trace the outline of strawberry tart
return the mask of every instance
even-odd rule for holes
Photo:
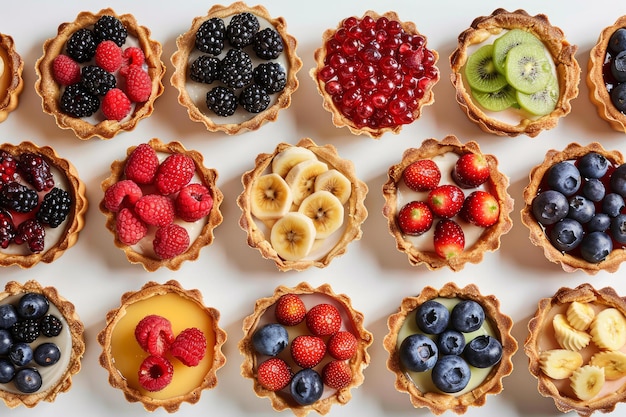
[[[19,96],[23,89],[24,85],[22,75],[24,62],[21,57],[17,52],[15,48],[13,38],[8,35],[0,33],[0,123],[8,117],[9,113],[16,109],[19,101]]]

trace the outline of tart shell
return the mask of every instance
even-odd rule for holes
[[[0,93],[0,123],[8,117],[9,113],[17,108],[19,101],[19,96],[23,89],[24,84],[22,75],[24,63],[21,57],[15,49],[13,38],[11,36],[0,33],[0,53],[4,58],[4,74],[8,78],[7,82],[6,91]]]

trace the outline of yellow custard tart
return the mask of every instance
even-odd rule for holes
[[[4,121],[8,116],[8,114],[17,108],[19,101],[19,96],[23,89],[24,85],[22,75],[24,63],[21,57],[17,52],[12,37],[8,35],[0,33],[0,122]]]

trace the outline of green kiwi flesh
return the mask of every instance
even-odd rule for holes
[[[557,79],[552,76],[544,88],[532,94],[526,94],[519,91],[516,92],[516,98],[521,108],[534,115],[541,116],[549,114],[555,109],[559,96],[559,88]]]
[[[484,92],[494,92],[499,90],[504,87],[507,83],[505,76],[496,69],[493,60],[493,50],[494,48],[492,44],[488,44],[481,47],[473,53],[469,57],[465,67],[465,75],[469,85],[474,90]]]
[[[543,89],[552,77],[552,70],[544,48],[540,46],[528,44],[521,44],[510,49],[505,60],[505,76],[509,84],[515,89],[527,94],[532,94]]]
[[[544,47],[543,46],[542,42],[535,36],[529,32],[521,29],[512,29],[496,39],[493,44],[494,47],[493,52],[493,63],[498,71],[504,74],[505,72],[505,61],[508,53],[512,48],[522,44],[532,44]]]
[[[516,91],[508,84],[499,90],[494,92],[483,92],[472,90],[472,94],[475,100],[484,108],[491,111],[501,111],[516,105],[517,101],[516,96]]]

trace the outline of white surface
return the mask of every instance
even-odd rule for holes
[[[184,404],[176,415],[187,416],[215,413],[228,416],[275,415],[267,399],[254,397],[251,381],[240,377],[241,357],[236,346],[242,335],[241,320],[252,311],[255,299],[271,294],[278,284],[293,285],[305,280],[315,286],[328,282],[336,292],[349,294],[356,309],[365,313],[365,325],[374,335],[370,365],[365,372],[365,381],[345,407],[333,406],[330,416],[429,416],[428,409],[413,409],[406,394],[395,392],[392,375],[386,368],[387,355],[382,346],[388,316],[395,311],[403,297],[416,294],[427,284],[438,288],[451,280],[462,286],[475,282],[485,294],[495,294],[502,301],[502,310],[515,320],[514,334],[522,348],[527,332],[526,326],[539,298],[552,296],[558,288],[589,282],[598,288],[612,286],[625,295],[624,265],[618,273],[589,276],[582,273],[565,273],[529,242],[528,232],[519,219],[523,191],[531,168],[541,162],[547,149],[561,149],[574,140],[584,144],[599,139],[605,147],[626,153],[624,134],[614,132],[597,115],[584,80],[589,52],[603,28],[612,24],[626,9],[618,10],[610,0],[557,2],[535,1],[428,2],[404,1],[264,1],[271,15],[286,17],[289,32],[299,40],[298,53],[305,63],[291,107],[259,130],[232,137],[206,131],[203,125],[189,121],[185,109],[176,102],[177,91],[168,83],[173,70],[169,58],[175,50],[175,37],[187,30],[195,16],[206,14],[212,2],[92,1],[37,2],[24,0],[3,3],[1,32],[12,35],[25,63],[25,87],[19,106],[0,127],[0,140],[16,143],[26,140],[54,147],[62,157],[72,160],[87,187],[90,204],[86,225],[77,244],[52,264],[41,264],[27,271],[14,267],[0,270],[0,281],[38,279],[43,285],[52,285],[74,303],[86,327],[87,350],[71,391],[59,395],[55,403],[42,403],[32,411],[22,407],[9,412],[11,416],[56,416],[60,415],[133,416],[146,414],[140,404],[128,404],[120,391],[109,387],[106,373],[96,361],[101,351],[95,336],[102,329],[106,312],[118,306],[122,292],[139,289],[145,282],[178,279],[184,287],[201,289],[206,303],[222,311],[220,324],[230,336],[224,348],[228,363],[218,373],[219,384],[213,391],[204,391],[197,405]],[[494,153],[511,181],[510,193],[516,202],[511,232],[503,237],[500,251],[487,254],[482,264],[466,266],[460,273],[410,266],[405,255],[398,252],[381,213],[383,202],[381,187],[387,177],[387,168],[398,161],[405,148],[419,146],[425,138],[440,138],[453,133],[463,141],[477,140],[485,153]],[[453,98],[448,58],[456,46],[457,37],[477,16],[490,14],[497,6],[512,10],[523,7],[532,14],[544,13],[579,47],[577,56],[583,72],[579,97],[573,101],[573,111],[557,127],[536,137],[503,138],[486,134],[464,116]],[[280,141],[294,143],[306,135],[320,144],[333,143],[342,156],[354,161],[358,174],[371,188],[366,200],[369,213],[362,239],[349,245],[347,253],[325,268],[279,274],[275,266],[246,245],[246,234],[237,226],[240,213],[235,201],[242,188],[240,179],[243,172],[252,168],[257,153],[271,152]],[[140,122],[135,131],[107,140],[80,141],[69,131],[58,129],[52,117],[42,112],[40,99],[34,91],[34,62],[41,56],[43,41],[55,35],[59,23],[73,20],[80,10],[96,11],[110,5],[119,13],[133,13],[141,24],[151,28],[153,37],[163,44],[166,67],[165,92],[157,101],[153,116]],[[225,195],[223,224],[216,229],[215,244],[202,250],[199,261],[185,263],[179,271],[160,270],[151,274],[127,262],[122,252],[114,247],[97,206],[101,198],[100,182],[108,176],[110,162],[124,156],[127,147],[152,139],[177,140],[204,154],[206,164],[219,170],[218,185]],[[441,81],[435,86],[435,104],[425,109],[421,118],[398,134],[375,140],[334,128],[308,73],[313,64],[313,51],[320,46],[321,33],[350,15],[360,16],[368,9],[397,11],[401,19],[414,21],[440,55]],[[559,416],[552,400],[541,397],[527,369],[527,359],[521,348],[514,357],[515,372],[504,380],[504,393],[489,397],[483,409],[470,408],[466,415]],[[626,406],[620,405],[614,415],[626,412]],[[153,415],[168,415],[162,409]]]

